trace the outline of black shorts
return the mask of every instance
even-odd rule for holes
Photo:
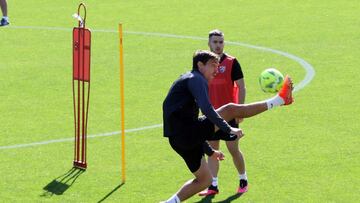
[[[204,151],[203,144],[208,138],[214,134],[214,125],[205,117],[200,117],[197,122],[192,122],[185,131],[183,129],[180,135],[169,137],[169,142],[171,146],[184,160],[187,166],[192,173],[196,172],[200,168],[201,160],[204,155]]]
[[[227,133],[223,132],[225,131],[219,130],[215,133],[214,132],[214,136],[212,136],[206,140],[212,141],[217,140],[232,141],[236,139],[236,137],[232,136],[231,136]],[[238,128],[238,124],[236,122],[234,118],[233,120],[232,120],[228,122],[231,127]]]

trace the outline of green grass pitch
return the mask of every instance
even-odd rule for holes
[[[172,82],[182,73],[190,69],[192,53],[197,49],[207,49],[207,32],[218,27],[225,33],[225,40],[274,49],[298,56],[313,66],[316,74],[312,81],[304,88],[295,93],[295,105],[275,109],[253,118],[246,119],[241,125],[246,135],[240,142],[240,147],[245,155],[250,191],[238,198],[233,198],[238,182],[236,170],[223,142],[221,148],[227,157],[220,165],[219,181],[221,193],[213,198],[204,200],[196,195],[186,202],[357,202],[360,198],[360,129],[359,80],[357,76],[360,64],[359,11],[360,7],[358,1],[297,1],[293,0],[255,1],[234,0],[218,1],[192,0],[172,1],[154,0],[124,1],[108,0],[104,1],[86,0],[88,15],[86,24],[92,31],[91,95],[88,133],[92,135],[120,131],[119,86],[119,63],[117,26],[120,21],[124,26],[126,129],[134,129],[162,123],[162,102]],[[71,30],[77,22],[70,16],[76,12],[79,1],[41,0],[10,0],[8,9],[11,25],[0,29],[0,202],[157,202],[168,199],[187,180],[192,178],[183,161],[171,148],[163,136],[161,127],[126,133],[126,183],[121,186],[121,146],[119,134],[88,139],[88,169],[84,172],[72,171],[73,141],[67,141],[27,146],[20,146],[26,144],[73,138],[73,121],[71,77],[72,69]],[[227,43],[224,50],[239,59],[244,72],[247,91],[246,102],[259,101],[273,95],[261,92],[257,79],[263,69],[273,67],[291,75],[296,85],[304,79],[306,72],[298,62],[275,53]],[[156,33],[198,37],[181,38],[147,33]]]

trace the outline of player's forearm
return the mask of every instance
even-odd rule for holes
[[[238,100],[239,104],[244,104],[245,102],[246,93],[246,89],[244,86],[243,88],[239,88]]]

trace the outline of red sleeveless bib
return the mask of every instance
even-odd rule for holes
[[[232,77],[231,76],[233,63],[235,58],[231,56],[227,55],[223,61],[219,64],[217,74],[213,80],[209,83],[209,96],[211,104],[213,105],[215,109],[216,109],[228,103],[238,103],[238,87],[235,82],[232,81]]]

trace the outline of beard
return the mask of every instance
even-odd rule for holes
[[[223,49],[219,48],[215,48],[215,50],[211,51],[219,55],[221,55],[223,53]]]

